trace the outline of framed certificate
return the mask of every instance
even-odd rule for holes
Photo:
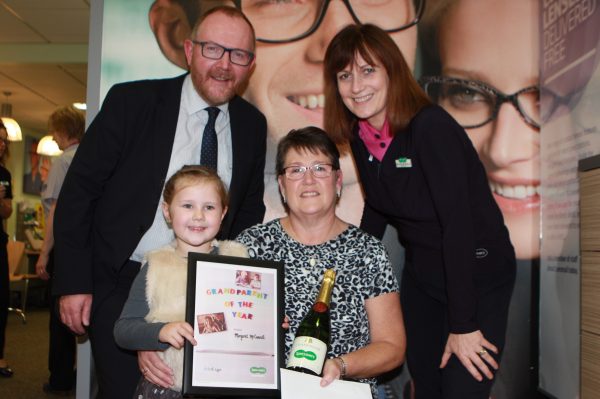
[[[184,352],[183,396],[221,397],[237,396],[254,397],[278,397],[280,393],[280,381],[279,370],[283,365],[284,332],[281,326],[284,318],[283,291],[283,263],[209,254],[188,253],[188,266],[186,321],[194,327],[195,347],[186,341]]]

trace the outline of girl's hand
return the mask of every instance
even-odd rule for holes
[[[493,344],[486,340],[480,330],[464,334],[449,334],[445,349],[441,361],[440,368],[444,368],[453,353],[477,381],[482,381],[482,372],[490,381],[494,376],[487,365],[491,366],[494,370],[498,370],[498,364],[488,351],[498,354],[498,350]]]
[[[169,344],[175,348],[180,349],[183,345],[186,339],[193,345],[197,345],[193,335],[193,328],[188,323],[184,322],[171,322],[164,325],[159,332],[159,340]]]

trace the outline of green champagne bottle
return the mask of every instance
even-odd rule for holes
[[[329,269],[324,272],[323,280],[317,300],[302,321],[297,331],[290,354],[287,365],[288,369],[318,376],[321,375],[328,348],[330,341],[330,311],[329,307],[335,278],[335,270]]]

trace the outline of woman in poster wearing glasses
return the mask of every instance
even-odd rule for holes
[[[541,176],[540,153],[540,127],[542,120],[540,112],[539,67],[539,22],[540,4],[536,1],[505,0],[500,2],[472,0],[441,0],[428,9],[420,31],[427,57],[422,63],[426,76],[420,80],[426,92],[432,100],[444,108],[464,128],[485,167],[492,194],[503,215],[517,257],[517,275],[509,312],[507,339],[503,356],[503,366],[496,378],[492,393],[495,398],[526,398],[534,396],[537,386],[537,360],[535,340],[537,318],[536,314],[534,281],[539,267],[540,245],[540,184]],[[557,102],[553,96],[543,100],[552,111]]]
[[[325,58],[325,127],[337,143],[350,145],[366,197],[361,227],[380,238],[387,222],[395,225],[406,251],[406,261],[402,279],[401,298],[406,327],[408,366],[415,384],[416,398],[436,399],[488,398],[503,346],[509,303],[515,277],[515,255],[500,211],[490,191],[484,168],[464,129],[439,106],[433,105],[413,77],[403,56],[385,32],[374,25],[350,25],[341,30],[330,43]]]

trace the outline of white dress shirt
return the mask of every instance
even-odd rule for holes
[[[200,97],[195,89],[190,74],[184,80],[175,137],[165,182],[184,165],[200,164],[200,156],[202,139],[204,128],[208,120],[208,112],[204,109],[210,106]],[[230,117],[228,109],[228,103],[218,106],[220,110],[215,125],[218,142],[218,157],[217,170],[220,177],[228,188],[231,181],[233,163],[232,158],[232,147]],[[163,198],[161,194],[161,199],[157,208],[152,226],[145,233],[131,257],[135,261],[142,262],[147,252],[161,247],[171,242],[174,238],[173,231],[168,227],[162,212]]]

